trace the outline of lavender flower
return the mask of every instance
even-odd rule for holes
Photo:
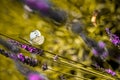
[[[115,72],[110,69],[105,69],[105,73],[106,72],[112,75],[113,76],[117,75],[116,74]]]
[[[95,56],[99,55],[98,54],[98,53],[93,47],[92,51]]]
[[[26,80],[48,80],[46,76],[45,78],[45,76],[41,74],[36,71],[31,70],[30,68],[24,65],[18,61],[15,61],[16,66],[17,68],[21,73],[22,74],[28,79]]]
[[[115,72],[110,69],[106,69],[99,66],[98,64],[94,64],[93,66],[97,69],[102,70],[102,71],[112,75],[112,76],[116,76],[116,72]]]
[[[25,61],[25,56],[21,53],[17,55],[18,59],[23,62]]]
[[[38,63],[37,59],[34,59],[27,56],[25,56],[21,53],[20,52],[17,56],[20,61],[34,67],[35,66],[39,65],[38,64]]]
[[[92,53],[93,51],[94,56],[99,57],[102,59],[105,59],[108,55],[108,51],[105,46],[105,43],[101,41],[98,42],[98,43],[95,41],[86,36],[85,34],[81,33],[80,34],[80,35],[87,45],[92,48]]]
[[[1,54],[14,60],[17,60],[18,59],[16,54],[14,53],[9,52],[4,50],[5,49],[0,49],[0,54]]]
[[[39,54],[41,56],[42,55],[44,51],[41,49],[36,48],[31,46],[32,45],[21,44],[21,46],[20,47],[30,52],[31,53],[35,54]],[[24,47],[23,48],[23,46],[24,46]]]
[[[101,41],[99,41],[98,44],[100,48],[104,48],[105,47],[105,43]]]
[[[17,54],[11,53],[7,51],[3,50],[5,49],[0,49],[0,54],[1,54],[14,60],[18,60],[22,62],[23,63],[25,63],[31,66],[33,66],[33,67],[38,65],[38,61],[35,59],[31,58],[27,56],[25,56],[21,53]]]
[[[29,73],[27,77],[28,79],[29,80],[46,80],[44,76],[34,72],[33,73]]]
[[[13,40],[10,40],[8,41],[14,45],[18,46],[26,50],[31,53],[35,54],[39,54],[40,56],[43,55],[44,50],[37,48],[34,47],[30,45],[24,44],[21,43]]]
[[[44,16],[54,20],[55,21],[57,22],[55,23],[62,23],[66,22],[66,19],[67,17],[65,12],[57,9],[53,9],[52,7],[53,7],[49,1],[50,0],[24,0],[24,2],[27,6],[36,11],[37,11]]]
[[[49,0],[24,0],[25,4],[31,8],[31,9],[41,11],[44,13],[47,12],[47,11],[51,6],[49,2],[47,1]]]
[[[116,35],[110,32],[109,28],[106,28],[106,31],[110,38],[110,40],[115,46],[119,46],[120,44],[120,38]]]
[[[17,49],[17,46],[13,46],[12,44],[1,38],[0,39],[0,44],[2,45],[9,50],[15,53],[18,53],[20,51],[18,47]]]
[[[104,44],[101,40],[100,42],[98,42],[97,46],[92,48],[92,51],[95,56],[100,56],[102,58],[100,59],[105,59],[108,55],[108,51],[105,46],[105,42]]]
[[[1,54],[12,59],[13,60],[14,60],[17,66],[17,67],[21,73],[28,77],[28,80],[47,80],[45,76],[44,78],[44,76],[39,74],[39,73],[31,71],[31,70],[28,69],[30,68],[27,68],[24,66],[23,65],[22,63],[27,63],[25,64],[27,64],[34,67],[35,66],[37,66],[38,62],[36,59],[31,58],[27,56],[25,56],[21,53],[17,54],[6,51],[4,49],[0,49],[0,54]],[[7,42],[2,39],[0,39],[0,42],[1,44],[9,49],[9,46],[13,47],[13,45],[10,44],[12,43]],[[16,47],[15,49],[20,49],[15,46],[14,44],[14,47]],[[19,63],[20,60],[22,62],[21,64],[20,61]]]

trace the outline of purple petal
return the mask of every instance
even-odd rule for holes
[[[98,54],[98,52],[93,48],[92,50],[93,54],[97,56]]]
[[[28,76],[28,80],[45,80],[44,76],[41,75],[37,73],[30,73]]]
[[[99,42],[98,43],[98,44],[100,48],[104,48],[105,47],[105,43],[101,41]]]
[[[17,55],[20,60],[23,61],[25,60],[25,58],[22,53],[20,53]]]
[[[49,9],[50,6],[49,5],[47,1],[45,0],[25,0],[25,3],[32,9],[42,11],[47,11],[45,10]]]
[[[25,49],[27,46],[25,45],[23,45],[20,47]]]
[[[106,72],[114,76],[117,74],[110,69],[105,69]]]

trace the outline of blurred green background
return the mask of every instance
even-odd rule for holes
[[[45,43],[39,46],[36,46],[41,48],[55,53],[68,58],[85,64],[89,66],[91,63],[91,58],[92,54],[90,49],[88,47],[84,42],[80,36],[74,33],[70,30],[66,28],[70,26],[71,22],[76,19],[79,19],[84,25],[86,34],[90,37],[97,41],[101,40],[105,42],[106,42],[107,46],[111,46],[108,38],[106,34],[105,29],[107,27],[109,27],[113,33],[115,33],[119,34],[120,30],[120,24],[119,26],[120,18],[120,5],[119,7],[120,0],[51,0],[52,3],[57,7],[63,10],[68,14],[68,18],[66,24],[58,26],[57,26],[51,22],[45,20],[37,13],[26,13],[23,6],[24,4],[19,0],[1,0],[0,3],[0,33],[7,35],[12,38],[13,38],[22,42],[26,42],[23,39],[29,41],[29,35],[31,31],[38,29],[42,34],[45,38]],[[32,69],[44,74],[45,75],[51,80],[59,80],[58,77],[63,74],[64,74],[67,80],[85,80],[81,78],[78,77],[90,78],[98,77],[94,80],[107,80],[103,78],[103,76],[98,75],[94,75],[88,72],[84,71],[82,71],[73,67],[70,68],[68,64],[60,63],[62,64],[52,61],[54,60],[43,58],[45,57],[36,57],[42,62],[47,62],[49,67],[60,72],[56,72],[51,70],[43,71],[41,70],[40,66],[33,68],[31,67]],[[2,55],[0,55],[0,80],[23,80],[25,79],[23,75],[18,71],[17,71],[16,67],[11,59],[7,58]],[[97,10],[101,13],[97,16],[97,26],[95,27],[91,22],[91,18],[95,10]],[[92,71],[99,74],[101,72],[96,72],[97,71],[91,68],[86,68],[84,69]],[[81,65],[73,63],[69,63],[71,64],[80,67]],[[54,57],[53,56],[46,53],[46,55],[50,58]],[[102,74],[113,79],[112,76],[106,74]],[[23,51],[23,55],[24,54],[28,55],[27,52]],[[87,53],[88,55],[84,57],[83,56],[84,53]],[[73,71],[76,73],[72,74],[72,72]],[[22,39],[20,39],[21,36]],[[65,61],[62,59],[61,59],[61,60]]]

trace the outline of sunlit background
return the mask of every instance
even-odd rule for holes
[[[27,65],[31,69],[39,72],[44,75],[48,77],[49,80],[86,80],[83,78],[94,80],[117,80],[116,77],[112,76],[111,75],[95,69],[93,68],[91,66],[92,62],[91,58],[93,54],[90,47],[86,44],[79,34],[72,31],[70,27],[71,27],[74,22],[77,21],[81,24],[79,25],[84,28],[84,33],[92,39],[96,41],[96,42],[101,41],[105,42],[107,47],[108,48],[118,50],[110,41],[108,36],[106,33],[105,28],[110,28],[111,32],[116,33],[119,37],[120,35],[120,24],[119,26],[120,18],[120,7],[119,5],[120,1],[118,0],[65,0],[45,0],[48,1],[54,6],[52,7],[60,10],[65,11],[67,19],[65,23],[60,23],[62,24],[58,25],[52,20],[40,14],[37,11],[33,12],[26,11],[24,7],[25,3],[21,0],[1,0],[0,3],[0,34],[3,34],[8,36],[18,41],[30,44],[29,42],[30,40],[30,33],[35,30],[39,30],[44,37],[45,39],[44,43],[41,45],[36,45],[32,44],[35,46],[54,53],[55,54],[62,56],[71,60],[73,60],[91,67],[83,67],[83,65],[66,60],[62,58],[59,58],[57,62],[53,60],[53,55],[46,53],[45,54],[49,58],[47,58],[40,56],[36,56],[37,59],[42,63],[47,62],[48,66],[50,69],[43,71],[41,67],[41,65],[36,67],[31,67]],[[13,60],[0,54],[0,80],[26,80],[25,76],[20,73],[17,69]],[[32,56],[31,54],[26,51],[22,51],[24,55],[27,55]],[[119,73],[120,69],[116,69],[115,72],[117,73],[117,77],[119,77],[120,79]],[[108,64],[104,64],[106,68],[110,68],[112,67]],[[96,16],[95,17],[94,13],[96,9],[98,11],[98,15]],[[65,79],[60,79],[60,75],[64,75]],[[92,21],[93,17],[97,18]]]

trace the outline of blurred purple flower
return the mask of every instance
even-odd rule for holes
[[[37,48],[34,47],[30,45],[24,44],[21,43],[13,40],[9,40],[10,43],[16,46],[18,46],[26,50],[31,53],[35,54],[39,54],[40,56],[43,55],[44,51],[44,50]]]
[[[23,44],[21,47],[21,48],[25,49],[30,52],[32,53],[34,48],[30,46],[26,45]],[[24,47],[23,48],[23,46],[24,46]]]
[[[45,12],[51,7],[48,1],[49,0],[24,0],[25,4],[31,8],[31,9],[40,11]]]
[[[20,47],[30,52],[30,53],[42,55],[44,51],[44,50],[36,48],[30,45],[25,44],[21,44],[20,42]],[[24,47],[23,48],[23,46],[24,46]]]
[[[100,48],[104,48],[105,47],[105,43],[101,41],[99,41],[98,44]]]
[[[114,35],[110,35],[110,41],[116,46],[120,44],[120,40],[118,36]]]
[[[28,76],[28,80],[46,80],[44,76],[34,72],[33,73],[29,73]]]
[[[31,58],[27,56],[25,56],[21,53],[20,53],[17,55],[13,53],[10,53],[2,49],[0,49],[0,54],[1,54],[14,60],[16,64],[19,71],[26,76],[27,75],[28,80],[49,80],[47,78],[40,74],[34,71],[29,70],[29,68],[27,68],[24,66],[23,66],[22,62],[23,63],[30,64],[28,65],[35,67],[33,66],[37,66],[38,62],[36,59]],[[20,63],[21,61],[22,63]],[[20,61],[20,62],[19,63],[19,61]]]
[[[25,49],[27,46],[25,45],[21,45],[21,48]]]
[[[110,38],[110,40],[115,46],[119,46],[120,44],[120,38],[116,35],[110,32],[109,28],[106,28],[106,31]]]
[[[93,64],[92,66],[99,70],[100,70],[112,75],[113,76],[117,75],[116,74],[116,72],[115,72],[110,69],[106,69],[101,67],[97,64]]]
[[[27,6],[27,9],[29,7],[31,9],[40,12],[38,13],[45,17],[47,17],[54,20],[55,22],[53,23],[58,24],[65,23],[67,18],[67,16],[65,12],[59,9],[55,8],[53,8],[52,4],[48,1],[50,0],[24,0],[24,2]]]
[[[22,53],[20,53],[16,56],[20,59],[20,61],[24,62],[25,58]]]
[[[37,59],[34,59],[30,57],[26,56],[25,56],[21,53],[17,54],[11,53],[7,51],[3,50],[5,49],[0,49],[0,54],[1,54],[14,60],[18,60],[22,62],[23,63],[25,63],[31,66],[33,66],[33,67],[38,65],[38,63]]]
[[[106,69],[101,67],[97,64],[93,64],[93,66],[97,69],[105,72],[112,75],[113,76],[117,75],[116,74],[116,72],[115,72],[110,69]]]
[[[1,54],[14,60],[17,60],[18,59],[16,54],[14,53],[9,52],[4,50],[5,49],[0,49],[0,54]]]
[[[15,61],[16,66],[19,72],[21,72],[21,74],[23,74],[27,79],[28,80],[48,80],[47,77],[46,77],[40,73],[39,73],[36,71],[32,70],[27,66],[23,64],[18,61]]]
[[[115,72],[110,69],[105,69],[105,71],[113,76],[117,75],[116,74]]]
[[[20,50],[17,46],[13,46],[10,42],[8,42],[5,40],[1,38],[0,39],[0,44],[6,48],[7,49],[13,52],[13,53],[17,53],[21,51]]]
[[[107,28],[105,29],[108,35],[111,34],[111,33],[109,29],[110,28]]]
[[[5,50],[0,48],[0,54],[1,54],[12,59],[15,63],[16,65],[18,70],[24,75],[29,79],[27,80],[47,80],[46,77],[45,77],[37,72],[35,71],[30,70],[29,68],[24,65],[24,63],[31,65],[29,66],[33,66],[33,67],[38,65],[38,61],[35,59],[31,58],[27,56],[25,56],[21,53],[18,53],[18,50],[17,53],[10,52],[6,51]],[[20,49],[16,47],[16,45],[12,45],[12,44],[0,38],[0,44],[2,44],[2,45],[10,50],[9,46],[10,47],[14,47],[13,46],[17,48],[14,49]]]
[[[30,57],[26,56],[25,56],[21,53],[20,52],[17,56],[20,61],[34,67],[35,66],[39,65],[38,64],[38,63],[37,59],[34,59]]]
[[[105,59],[108,55],[108,50],[107,50],[104,42],[100,41],[99,41],[97,45],[97,47],[93,48],[92,51],[95,56],[98,56],[102,58],[100,59]]]
[[[98,54],[98,53],[93,47],[92,51],[95,56],[99,55]]]
[[[106,48],[105,43],[101,41],[97,42],[90,38],[85,35],[86,34],[80,33],[80,35],[87,45],[92,48],[92,53],[93,51],[94,56],[99,57],[102,59],[104,59],[108,56],[108,52]]]

